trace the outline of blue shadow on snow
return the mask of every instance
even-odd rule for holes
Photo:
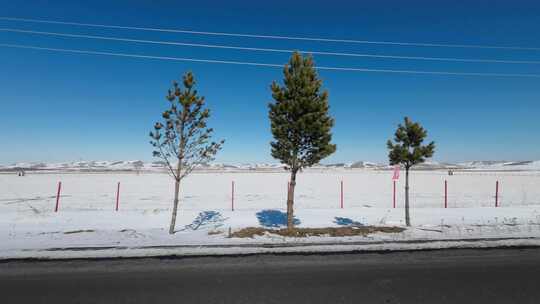
[[[287,212],[282,212],[278,210],[263,210],[256,213],[256,215],[260,225],[267,228],[274,228],[283,226],[287,226]],[[293,221],[293,225],[298,225],[302,222],[294,216]]]
[[[209,226],[211,225],[216,228],[222,226],[224,221],[228,219],[223,217],[220,212],[213,211],[205,211],[200,213],[193,221],[190,225],[186,225],[183,230],[197,230],[202,227]]]
[[[349,218],[339,217],[335,217],[334,223],[340,226],[363,226],[363,224],[359,222],[353,220]]]

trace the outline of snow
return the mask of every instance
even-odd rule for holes
[[[428,246],[460,246],[462,239],[489,239],[477,242],[478,246],[489,246],[495,244],[531,244],[540,241],[540,172],[457,172],[451,177],[444,171],[416,171],[411,173],[411,219],[414,227],[397,234],[377,234],[347,238],[315,237],[300,239],[267,235],[250,239],[228,238],[228,231],[250,226],[260,226],[266,209],[284,212],[288,173],[280,171],[253,170],[233,173],[223,169],[210,172],[196,172],[188,177],[182,187],[182,198],[177,226],[180,231],[172,236],[167,234],[173,190],[172,180],[167,174],[155,172],[114,172],[88,173],[65,171],[42,173],[29,172],[26,176],[20,177],[13,173],[0,174],[0,257],[59,256],[70,257],[86,254],[79,251],[50,251],[45,249],[72,247],[122,247],[126,250],[112,254],[153,254],[173,251],[187,254],[264,251],[246,245],[318,243],[309,250],[325,250],[325,243],[347,243],[354,248],[426,248],[426,244],[410,241],[437,240]],[[299,174],[296,192],[295,213],[301,227],[321,227],[338,226],[337,217],[348,219],[367,225],[403,226],[403,179],[397,182],[397,209],[392,209],[392,172],[367,169],[351,169],[336,168],[306,170]],[[53,212],[58,181],[62,182],[59,213]],[[495,181],[500,183],[499,200],[501,207],[494,208]],[[120,182],[120,211],[114,211],[117,182]],[[231,211],[231,181],[235,182],[235,210]],[[444,209],[444,180],[448,181],[448,209]],[[340,209],[340,181],[344,182],[344,209]],[[111,249],[87,252],[89,256],[111,254]],[[201,213],[211,219],[191,226]],[[193,247],[150,249],[147,246],[189,246]],[[130,162],[92,164],[122,167]]]

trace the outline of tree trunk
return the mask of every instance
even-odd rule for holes
[[[175,180],[175,191],[174,195],[173,208],[170,226],[169,230],[169,234],[174,234],[175,230],[175,226],[177,214],[178,207],[179,201],[180,184],[180,180]]]
[[[410,222],[409,207],[409,169],[410,168],[406,167],[405,186],[405,218],[406,226],[411,226]]]
[[[294,193],[296,182],[296,175],[297,171],[292,169],[291,174],[291,179],[289,185],[287,199],[287,228],[290,233],[294,228],[294,210],[293,206],[294,202]]]
[[[181,172],[182,174],[181,168],[182,170],[182,158],[181,156],[178,160],[177,169],[176,167],[175,185],[175,189],[173,205],[173,209],[172,213],[171,222],[169,230],[169,234],[174,234],[175,230],[175,226],[176,220],[179,201],[180,192]],[[183,153],[183,149],[181,147],[180,149],[181,153]]]

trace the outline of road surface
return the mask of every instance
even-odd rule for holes
[[[540,249],[499,249],[495,250],[456,250],[417,252],[288,256],[267,255],[242,257],[120,260],[45,262],[10,262],[0,263],[0,303],[165,303],[332,303],[438,303],[540,303]]]

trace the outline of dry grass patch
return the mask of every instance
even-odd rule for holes
[[[87,233],[94,232],[94,230],[90,229],[86,230],[81,230],[67,231],[63,233],[66,234],[72,234],[83,233]]]
[[[224,232],[220,230],[211,230],[206,234],[211,235],[216,235],[221,234]]]
[[[387,227],[365,226],[360,227],[337,227],[315,228],[296,228],[290,232],[286,228],[280,229],[269,229],[257,227],[250,227],[239,230],[232,233],[230,237],[247,238],[252,238],[255,236],[261,236],[266,233],[275,234],[282,236],[297,237],[324,236],[336,237],[355,236],[364,236],[369,234],[378,232],[389,233],[399,233],[405,230],[405,228],[397,227]]]

